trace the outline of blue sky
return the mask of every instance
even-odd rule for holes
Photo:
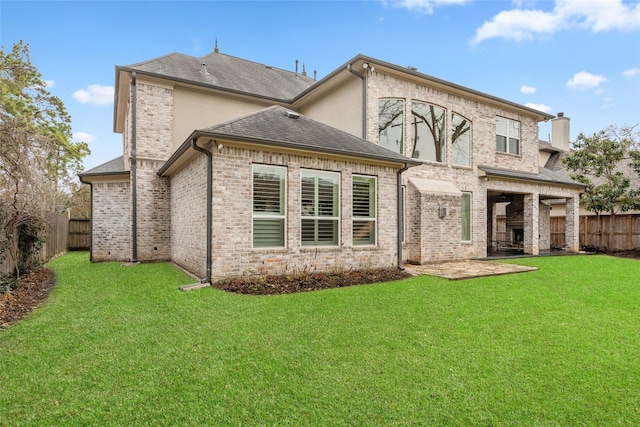
[[[475,0],[331,1],[137,1],[0,1],[0,42],[6,50],[21,39],[30,44],[31,58],[54,94],[62,99],[72,117],[74,136],[89,143],[92,153],[84,162],[87,169],[122,155],[122,136],[113,132],[114,66],[131,64],[173,52],[202,56],[212,51],[217,38],[220,52],[292,71],[298,58],[311,76],[316,69],[319,80],[360,53],[403,66],[414,66],[420,72],[553,114],[564,112],[571,120],[571,140],[581,132],[591,134],[614,124],[621,126],[640,123],[640,1],[619,0],[479,1]],[[550,124],[540,123],[540,139],[548,139]]]

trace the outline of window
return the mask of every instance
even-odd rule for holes
[[[453,165],[467,166],[471,166],[471,122],[467,119],[453,112],[452,117],[452,127],[451,150],[451,161]]]
[[[301,170],[301,238],[303,246],[334,246],[339,244],[339,181],[340,177],[339,173]]]
[[[411,158],[415,158],[437,162],[446,162],[446,150],[445,141],[446,137],[445,118],[445,109],[441,108],[437,106],[419,102],[413,102],[411,110],[412,146]]]
[[[375,245],[376,241],[376,177],[354,176],[352,186],[353,225],[353,245]]]
[[[501,117],[496,117],[496,147],[497,151],[513,154],[520,154],[520,122]]]
[[[461,241],[471,241],[471,193],[467,192],[463,192],[461,198]]]
[[[286,199],[285,195],[286,181],[286,168],[282,167],[261,165],[253,165],[253,247],[285,247],[285,213]]]
[[[404,101],[399,99],[381,99],[379,102],[379,137],[378,141],[379,145],[397,153],[403,154],[403,142],[404,138],[403,134],[404,116]]]

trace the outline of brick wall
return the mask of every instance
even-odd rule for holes
[[[130,187],[129,182],[106,182],[93,184],[92,243],[92,253],[94,261],[126,261],[131,259],[131,210]]]
[[[292,273],[299,271],[328,271],[352,268],[391,267],[396,266],[396,169],[335,160],[318,159],[304,156],[265,152],[225,146],[221,152],[213,151],[213,190],[212,275],[214,280],[249,273],[263,274]],[[203,155],[172,177],[172,211],[173,261],[200,275],[204,275],[205,233],[205,198],[203,194],[205,159]],[[309,248],[300,246],[300,183],[301,169],[312,169],[339,172],[341,205],[340,220],[340,244],[336,247]],[[270,249],[252,249],[252,167],[254,163],[287,167],[287,187],[286,248]],[[353,174],[376,176],[378,209],[377,226],[377,245],[372,247],[352,247],[352,216],[351,203]]]

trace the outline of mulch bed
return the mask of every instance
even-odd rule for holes
[[[41,304],[47,298],[50,291],[55,284],[55,274],[52,270],[45,268],[41,268],[33,272],[25,275],[20,278],[19,283],[15,288],[8,292],[0,294],[0,328],[8,326],[14,323],[24,317],[28,313]]]
[[[366,284],[399,280],[412,277],[409,273],[394,268],[388,269],[356,270],[336,273],[303,273],[288,275],[246,276],[221,281],[212,285],[216,288],[235,293],[257,295],[271,295],[295,293]]]

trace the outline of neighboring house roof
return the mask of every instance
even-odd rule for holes
[[[314,84],[315,80],[304,75],[231,56],[214,51],[207,55],[200,58],[178,53],[173,53],[146,61],[126,66],[116,66],[116,83],[119,77],[118,70],[139,72],[170,80],[179,81],[260,97],[283,101],[287,101]]]
[[[508,179],[527,181],[539,182],[558,185],[577,187],[584,189],[584,185],[570,179],[563,173],[551,170],[544,167],[539,167],[538,173],[525,172],[491,167],[487,166],[478,166],[480,176],[491,176]]]
[[[543,140],[539,140],[538,147],[539,145],[539,151],[541,151],[553,153],[559,153],[564,151],[552,145],[552,144],[548,142]]]
[[[281,106],[273,106],[254,113],[216,125],[195,131],[190,136],[165,164],[158,173],[163,176],[181,156],[191,148],[191,141],[196,138],[203,137],[215,138],[240,142],[254,143],[263,145],[265,150],[272,148],[279,148],[336,155],[344,157],[381,161],[401,165],[418,165],[422,162],[404,156],[370,142],[297,113],[292,112]]]
[[[125,169],[124,157],[120,156],[86,171],[82,172],[78,174],[82,182],[89,182],[92,177],[110,176],[119,175],[123,175],[131,173]]]

